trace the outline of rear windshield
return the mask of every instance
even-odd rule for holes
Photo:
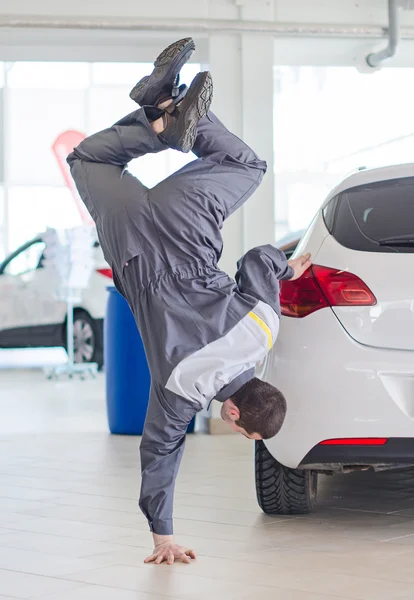
[[[356,250],[372,252],[395,252],[414,253],[414,178],[402,178],[363,185],[343,192],[331,200],[324,210],[324,216],[327,227],[336,240],[345,247]]]

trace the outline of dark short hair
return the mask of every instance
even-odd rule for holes
[[[245,429],[248,434],[259,433],[263,439],[268,439],[276,435],[282,427],[286,414],[286,400],[282,393],[272,385],[257,378],[254,378],[241,387],[231,398],[234,404],[239,408],[240,414],[240,419],[235,423],[239,426]]]

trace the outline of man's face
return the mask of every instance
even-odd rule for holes
[[[223,403],[221,410],[221,416],[222,418],[234,432],[240,433],[244,436],[249,439],[256,440],[261,440],[262,436],[258,433],[253,433],[251,434],[247,433],[245,429],[237,425],[236,423],[240,418],[240,414],[239,410],[230,399]]]

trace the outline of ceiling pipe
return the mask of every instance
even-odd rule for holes
[[[386,48],[369,54],[366,58],[366,62],[370,67],[375,68],[381,66],[384,61],[394,56],[396,53],[400,38],[400,17],[398,0],[388,0],[388,17],[389,21],[388,28],[388,44]]]
[[[47,29],[68,29],[146,31],[186,31],[207,33],[218,32],[235,33],[256,33],[278,36],[341,38],[383,38],[386,33],[386,29],[380,26],[360,25],[351,25],[286,23],[259,21],[204,19],[155,19],[133,18],[124,19],[116,18],[88,17],[79,18],[63,17],[4,15],[0,17],[0,28]],[[414,27],[409,27],[401,31],[401,36],[407,39],[414,39]]]

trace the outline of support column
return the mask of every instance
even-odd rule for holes
[[[228,35],[212,34],[210,38],[209,53],[209,67],[212,73],[214,86],[214,91],[212,109],[231,132],[242,138],[243,132],[243,104],[242,99],[243,93],[242,78],[241,43],[240,35]],[[220,265],[230,276],[234,276],[237,262],[244,252],[243,235],[243,211],[239,210],[235,213],[225,222],[223,230],[224,248]]]
[[[242,137],[242,116],[243,108],[242,97],[243,93],[242,84],[241,40],[239,35],[211,34],[209,42],[209,67],[213,75],[214,91],[212,109],[223,123],[237,136]],[[237,262],[244,252],[243,233],[243,211],[239,210],[226,220],[223,229],[224,250],[220,263],[220,267],[231,276],[235,274]],[[209,413],[205,415],[208,419],[203,428],[211,433],[227,433],[232,432],[221,419],[220,414],[221,404],[213,401]]]
[[[273,125],[274,103],[274,84],[273,79],[274,57],[274,39],[270,36],[262,35],[242,34],[241,56],[242,68],[242,97],[243,101],[242,124],[242,137],[262,159],[267,162],[268,169],[262,183],[251,199],[244,205],[243,218],[243,229],[244,251],[256,246],[269,243],[274,243],[275,237],[274,163],[274,132]],[[242,7],[242,20],[261,20],[270,21],[274,19],[274,3],[267,0],[237,0]]]
[[[268,171],[261,186],[243,208],[234,213],[226,222],[223,229],[224,249],[220,267],[230,275],[234,276],[238,259],[250,248],[258,245],[274,242],[274,192],[273,159],[273,64],[274,60],[273,37],[248,34],[211,34],[209,41],[209,66],[213,76],[214,92],[212,109],[231,131],[246,141],[268,165]],[[228,1],[223,6],[228,14],[211,14],[208,16],[218,18],[269,19],[269,11],[273,11],[273,1],[263,0],[236,0],[232,5]],[[229,429],[220,419],[220,403],[214,402],[211,409],[208,429],[212,433],[230,433]]]

